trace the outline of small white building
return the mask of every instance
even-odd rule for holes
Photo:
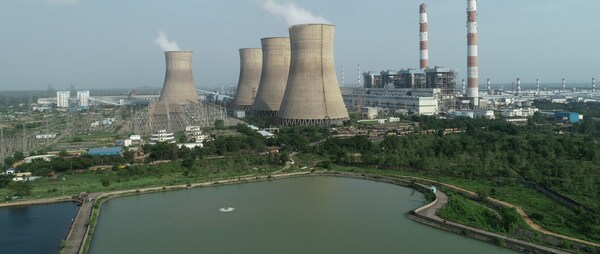
[[[237,110],[235,111],[234,112],[234,117],[237,118],[241,119],[245,118],[245,111]]]
[[[49,161],[53,158],[57,157],[57,155],[51,154],[47,154],[49,155],[44,155],[30,156],[25,158],[24,161],[26,163],[30,163],[35,160],[40,159],[45,161]]]
[[[539,111],[539,109],[535,108],[517,108],[515,109],[504,109],[502,112],[502,116],[507,117],[530,117],[534,115],[535,113]]]
[[[150,141],[149,143],[151,144],[155,144],[158,142],[164,142],[171,143],[175,143],[175,138],[174,133],[170,132],[168,132],[165,130],[159,130],[157,133],[151,134]]]

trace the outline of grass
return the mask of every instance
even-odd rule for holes
[[[128,175],[124,172],[114,171],[86,171],[82,173],[64,173],[58,174],[56,178],[44,178],[32,181],[33,188],[32,195],[22,200],[31,200],[76,195],[82,192],[101,192],[165,186],[177,185],[197,182],[208,181],[221,178],[228,178],[252,174],[255,175],[264,175],[281,169],[281,166],[271,165],[259,165],[249,166],[244,170],[230,168],[226,159],[221,159],[213,161],[211,167],[207,167],[192,171],[186,176],[183,175],[183,168],[177,163],[169,163],[153,166],[154,171],[146,175]],[[5,197],[9,195],[8,189],[0,189],[0,197]],[[101,182],[107,178],[110,184],[104,187]]]

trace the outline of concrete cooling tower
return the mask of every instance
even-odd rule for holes
[[[290,46],[290,39],[286,37],[278,38],[265,38],[261,39],[262,45],[263,62],[261,78],[253,108],[254,114],[260,116],[275,116],[281,105],[285,90],[289,74],[291,53]]]
[[[235,97],[233,103],[235,110],[251,110],[257,93],[261,77],[262,67],[263,62],[262,57],[262,49],[258,48],[247,48],[239,50],[240,56],[240,71],[239,80]]]
[[[334,36],[335,26],[326,24],[306,24],[293,26],[289,29],[291,45],[291,63],[289,76],[283,100],[277,116],[283,125],[329,125],[333,124],[340,125],[349,118],[338,84],[335,69],[333,53]]]
[[[192,72],[192,51],[170,51],[165,52],[166,62],[166,70],[165,79],[159,102],[164,103],[186,104],[193,103],[199,103],[199,99]]]

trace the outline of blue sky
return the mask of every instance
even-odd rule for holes
[[[262,8],[263,0],[37,0],[1,0],[0,5],[0,47],[2,51],[0,61],[0,90],[30,90],[45,89],[47,84],[53,84],[58,89],[67,89],[71,83],[78,88],[134,88],[144,86],[161,87],[164,77],[164,56],[160,48],[152,42],[162,30],[183,49],[194,51],[194,74],[198,87],[205,88],[233,85],[237,83],[239,68],[238,48],[260,47],[260,37],[287,36],[287,25],[283,19],[273,15]],[[600,0],[479,0],[479,36],[480,80],[491,78],[495,84],[507,84],[519,77],[527,84],[539,77],[544,83],[559,83],[563,76],[570,83],[591,83],[591,77],[600,77]],[[344,64],[347,83],[355,83],[357,65],[361,63],[362,71],[418,67],[418,5],[424,1],[412,0],[335,1],[313,0],[296,0],[295,3],[332,22],[336,27],[335,59],[338,70]],[[459,68],[463,79],[466,67],[466,0],[429,0],[430,41],[430,65]]]

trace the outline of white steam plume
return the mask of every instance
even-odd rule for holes
[[[280,4],[272,0],[266,0],[262,5],[264,9],[271,13],[284,18],[289,26],[292,26],[300,24],[313,24],[318,23],[331,24],[331,22],[320,16],[315,16],[309,11],[299,6],[294,3],[290,3]]]
[[[164,32],[160,31],[158,36],[154,41],[154,43],[158,45],[165,51],[180,51],[180,49],[175,41],[169,41],[166,34]]]

